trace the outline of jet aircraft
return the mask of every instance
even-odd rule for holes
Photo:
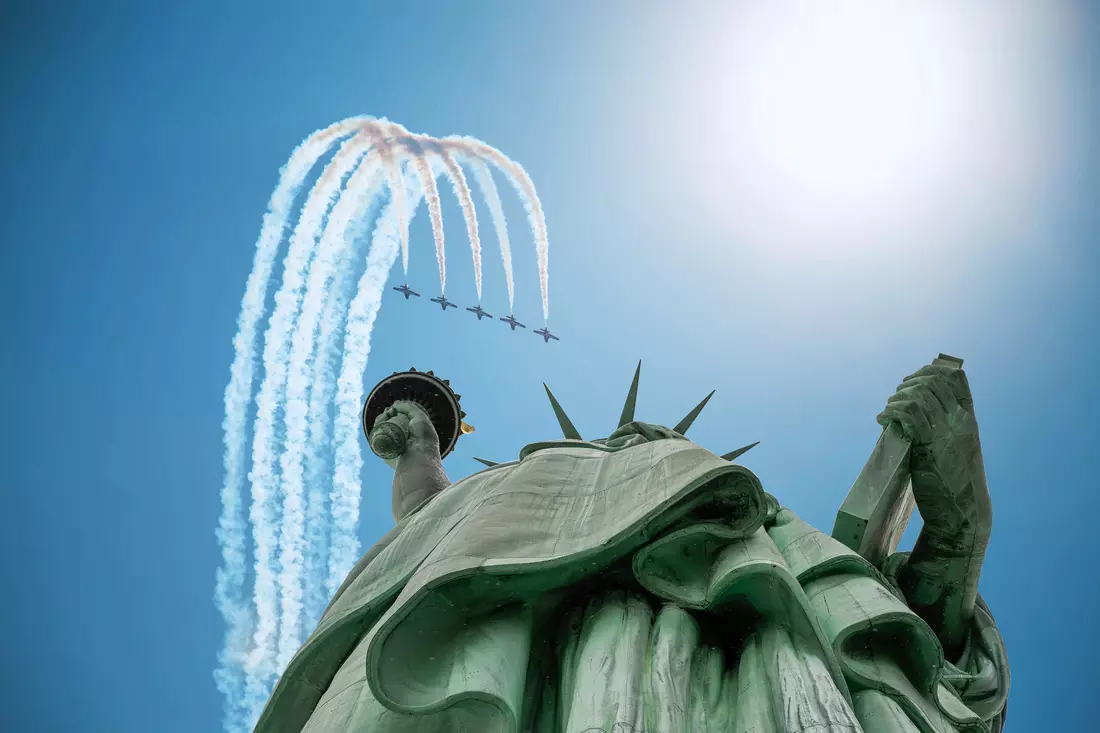
[[[473,313],[477,315],[479,322],[484,317],[492,318],[491,314],[483,310],[479,303],[476,307],[467,308],[466,310]]]
[[[546,344],[550,339],[557,340],[561,340],[557,337],[552,334],[545,328],[539,330],[535,330],[533,333],[543,337]]]
[[[407,301],[410,296],[420,297],[420,294],[416,292],[411,290],[407,284],[401,286],[392,288],[396,291],[401,292],[404,296]]]
[[[518,327],[525,328],[525,325],[519,322],[514,317],[511,313],[508,317],[501,317],[499,320],[503,321],[509,324],[513,331]]]
[[[431,298],[430,301],[441,305],[441,309],[445,312],[448,307],[457,308],[457,305],[451,302],[446,299],[445,295],[442,295],[436,298]]]

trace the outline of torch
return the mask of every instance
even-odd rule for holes
[[[450,386],[449,381],[435,376],[433,371],[422,372],[412,368],[404,372],[396,372],[379,382],[368,395],[362,411],[362,426],[372,451],[385,461],[403,455],[408,438],[408,417],[398,414],[374,426],[375,420],[397,401],[410,401],[422,408],[429,418],[440,439],[440,456],[444,457],[452,451],[460,436],[475,430],[463,420],[466,414],[461,408],[460,397]]]
[[[895,551],[906,528],[915,506],[910,473],[911,444],[904,436],[899,426],[893,423],[884,429],[871,455],[838,512],[832,536],[877,566],[889,555]],[[931,364],[961,369],[964,360],[941,353]]]

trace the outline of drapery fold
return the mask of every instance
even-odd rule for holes
[[[639,440],[630,435],[599,444],[560,440],[526,448],[520,461],[493,467],[452,485],[398,525],[357,565],[317,628],[282,676],[256,730],[265,733],[577,733],[587,730],[666,733],[736,730],[783,731],[867,731],[935,733],[985,731],[996,725],[1008,680],[1003,644],[984,605],[962,660],[947,664],[935,635],[906,605],[895,583],[897,559],[884,572],[784,509],[771,506],[755,476],[684,439]]]

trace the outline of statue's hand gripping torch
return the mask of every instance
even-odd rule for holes
[[[379,421],[379,417],[398,401],[412,401],[425,412],[435,429],[440,441],[440,458],[449,454],[460,436],[471,432],[475,429],[463,421],[465,414],[461,409],[460,396],[452,390],[448,380],[437,378],[431,370],[423,373],[411,368],[409,371],[396,373],[382,380],[371,392],[363,406],[362,425],[372,451],[384,460],[392,460],[404,454],[409,440],[410,420],[406,414],[398,413]]]
[[[404,453],[408,441],[409,419],[405,414],[397,414],[378,423],[368,434],[368,441],[372,451],[384,460],[396,459]]]

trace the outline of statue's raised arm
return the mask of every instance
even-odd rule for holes
[[[885,427],[896,422],[911,443],[910,468],[913,494],[924,524],[907,564],[899,575],[899,582],[911,608],[930,625],[942,642],[947,659],[955,658],[965,639],[974,610],[978,581],[991,531],[992,513],[971,391],[964,370],[938,363],[922,368],[904,380],[877,419]]]
[[[392,508],[395,520],[400,521],[412,511],[450,485],[442,464],[439,437],[429,417],[421,406],[411,401],[398,401],[381,413],[374,424],[376,429],[385,423],[401,425],[397,432],[403,439],[393,441],[396,447],[385,461],[395,470],[392,493]]]

